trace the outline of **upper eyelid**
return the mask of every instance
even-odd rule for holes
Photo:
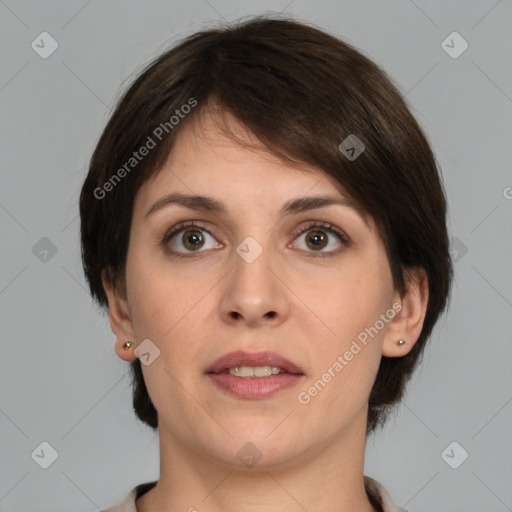
[[[315,227],[318,228],[333,232],[348,239],[349,238],[345,231],[334,224],[328,221],[314,220],[309,221],[305,221],[305,225],[297,229],[297,234],[301,234],[310,230],[313,230]]]
[[[173,233],[175,234],[183,230],[194,228],[197,228],[209,232],[211,235],[211,231],[205,224],[207,223],[200,221],[184,221],[180,222],[165,230],[164,236],[168,236],[169,233]]]

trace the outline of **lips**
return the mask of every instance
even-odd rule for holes
[[[224,355],[219,358],[211,365],[206,369],[205,373],[212,373],[216,374],[227,373],[230,368],[241,367],[262,367],[267,366],[274,367],[278,367],[286,373],[298,375],[304,375],[303,370],[296,364],[290,361],[284,357],[272,351],[266,351],[255,353],[250,353],[243,351],[236,351]]]

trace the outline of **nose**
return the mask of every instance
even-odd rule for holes
[[[287,295],[289,289],[285,286],[283,278],[270,249],[264,249],[260,255],[254,260],[240,256],[237,252],[233,252],[233,261],[234,267],[228,274],[223,282],[222,297],[220,303],[220,312],[223,320],[233,325],[243,324],[249,327],[269,325],[276,326],[282,324],[289,315],[290,305]]]

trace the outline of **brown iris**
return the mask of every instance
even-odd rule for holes
[[[204,238],[200,230],[188,230],[183,234],[182,239],[184,247],[190,250],[195,250],[202,247],[204,244]]]
[[[327,243],[327,235],[322,231],[310,231],[306,237],[306,241],[308,246],[313,249],[320,249],[324,248]]]

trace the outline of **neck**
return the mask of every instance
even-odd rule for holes
[[[157,485],[136,502],[138,512],[170,512],[180,510],[190,512],[301,512],[307,510],[321,510],[325,512],[376,512],[369,502],[364,486],[364,471],[365,431],[360,425],[341,438],[309,452],[305,452],[287,463],[273,467],[266,467],[259,464],[251,468],[242,468],[228,465],[191,450],[159,426],[161,475]]]

